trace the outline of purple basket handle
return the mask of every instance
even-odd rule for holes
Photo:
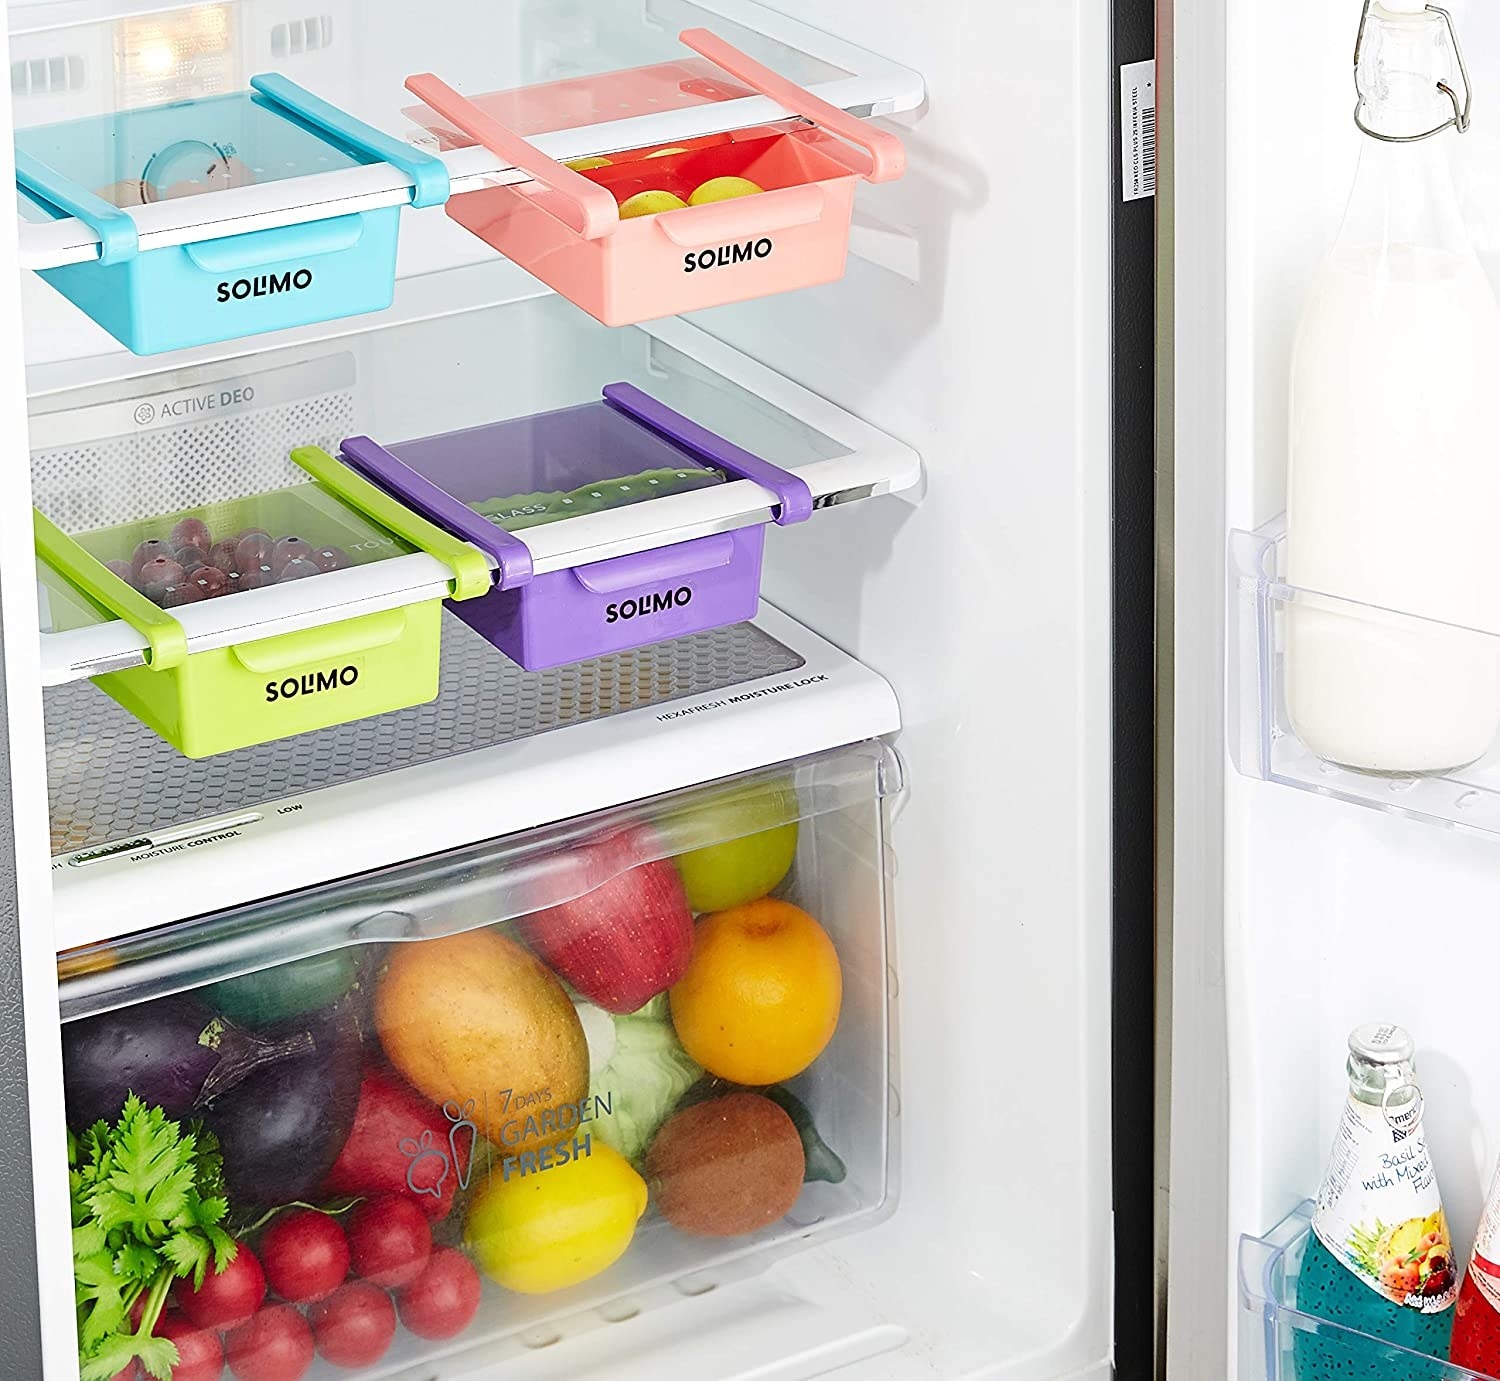
[[[744,450],[665,405],[633,385],[624,382],[606,385],[603,390],[604,401],[650,430],[691,452],[695,457],[738,478],[751,480],[776,494],[775,523],[785,525],[806,520],[813,513],[814,503],[810,488],[804,479]]]
[[[341,455],[353,468],[398,497],[424,517],[479,548],[495,561],[499,569],[496,588],[508,589],[528,583],[534,574],[531,551],[519,537],[492,523],[436,485],[367,436],[355,436],[341,442]]]

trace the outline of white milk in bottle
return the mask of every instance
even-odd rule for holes
[[[1436,84],[1449,81],[1462,97],[1442,17],[1401,0],[1369,10],[1358,79],[1367,138],[1344,226],[1309,295],[1295,345],[1291,378],[1287,577],[1294,586],[1369,608],[1298,595],[1287,613],[1287,706],[1297,737],[1320,758],[1375,773],[1439,773],[1484,756],[1500,734],[1500,640],[1466,630],[1500,631],[1500,309],[1464,228],[1441,136],[1394,144],[1374,136],[1414,136],[1452,119],[1455,107]]]

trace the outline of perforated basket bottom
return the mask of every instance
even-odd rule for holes
[[[435,702],[199,761],[185,758],[86,681],[48,690],[45,697],[52,848],[59,855],[264,804],[274,800],[509,742],[579,723],[796,670],[804,659],[761,630],[744,624],[543,672],[524,672],[449,614],[444,617],[441,693]]]

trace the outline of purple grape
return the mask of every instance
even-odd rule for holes
[[[208,553],[207,563],[228,574],[238,571],[237,542],[231,538],[215,543]]]
[[[171,556],[159,555],[149,560],[139,568],[138,577],[140,588],[147,589],[157,586],[175,585],[183,581],[185,573],[182,565]]]
[[[189,572],[198,567],[210,564],[207,550],[190,544],[175,548],[175,557],[185,570]]]
[[[269,564],[260,564],[245,568],[235,573],[232,579],[235,590],[246,590],[260,588],[274,583],[274,574]]]
[[[209,528],[201,519],[191,517],[180,520],[171,530],[170,541],[178,547],[192,546],[206,551],[212,547],[213,539]]]
[[[148,593],[162,608],[171,608],[183,604],[201,601],[209,596],[195,583],[185,581],[181,583],[154,587]]]
[[[329,572],[349,567],[353,564],[347,554],[338,547],[328,546],[316,550],[312,552],[310,559],[316,563],[322,572]]]
[[[323,573],[322,568],[309,557],[297,556],[287,561],[281,568],[275,583],[283,583],[291,580],[305,578]]]
[[[143,567],[149,562],[161,557],[175,559],[175,552],[170,544],[159,539],[148,539],[141,542],[136,548],[131,560],[132,569],[138,577]]]
[[[311,558],[313,551],[311,544],[297,536],[284,536],[275,543],[271,559],[271,563],[279,578],[281,573],[287,564],[295,560]]]
[[[136,576],[131,563],[121,560],[114,560],[104,563],[109,570],[120,579],[133,588],[136,584]]]
[[[271,534],[264,528],[252,526],[240,530],[232,540],[237,543],[249,537],[258,537],[265,538],[268,543],[272,541]]]
[[[203,590],[206,598],[216,598],[231,593],[230,575],[214,566],[203,565],[188,574],[187,581]]]
[[[245,534],[238,539],[236,547],[236,567],[242,572],[247,572],[263,565],[270,564],[274,544],[269,535],[253,531]]]

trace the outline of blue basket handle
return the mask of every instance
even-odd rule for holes
[[[445,162],[355,118],[278,73],[252,76],[250,85],[267,103],[375,161],[391,164],[413,181],[412,205],[418,208],[445,204],[450,194],[450,179]]]
[[[76,218],[98,236],[100,243],[99,262],[104,265],[115,264],[134,257],[138,250],[139,235],[133,217],[18,147],[14,150],[17,186],[34,199],[63,214]]]

